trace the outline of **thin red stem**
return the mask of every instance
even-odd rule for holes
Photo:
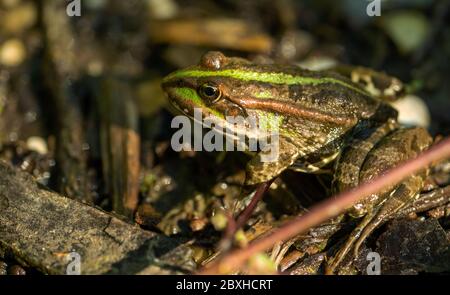
[[[450,157],[450,138],[446,138],[431,148],[414,159],[409,160],[393,169],[374,179],[361,185],[356,188],[339,194],[312,207],[308,213],[296,218],[282,226],[277,230],[251,243],[244,249],[237,249],[219,258],[214,262],[199,271],[199,274],[209,274],[226,273],[238,268],[248,259],[254,254],[271,248],[276,242],[285,241],[321,223],[342,213],[353,204],[367,196],[378,192],[389,186],[393,185],[400,182],[407,177],[423,169],[433,163]]]
[[[258,203],[263,197],[267,191],[274,180],[274,179],[270,180],[270,181],[260,184],[257,189],[249,204],[245,208],[239,215],[236,221],[230,216],[228,216],[228,224],[219,248],[223,250],[227,250],[231,247],[234,234],[249,220],[256,207]]]
[[[255,209],[258,203],[263,197],[269,188],[272,183],[273,183],[274,179],[272,179],[267,182],[260,184],[257,189],[252,199],[248,205],[240,214],[236,221],[236,228],[238,229],[244,225],[248,220],[251,216]]]

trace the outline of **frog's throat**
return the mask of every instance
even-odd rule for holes
[[[330,77],[324,77],[320,78],[299,76],[276,72],[263,72],[249,71],[237,69],[230,69],[210,71],[206,70],[190,69],[176,71],[170,74],[165,78],[163,79],[163,83],[168,82],[174,79],[187,78],[218,77],[224,77],[231,78],[243,81],[255,81],[275,84],[298,85],[312,85],[312,86],[329,83],[334,84],[338,84],[352,90],[364,95],[369,95],[369,93],[363,89],[341,80]]]

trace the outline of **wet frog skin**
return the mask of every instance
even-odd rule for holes
[[[311,173],[317,172],[329,163],[334,162],[334,173],[333,192],[340,192],[354,187],[363,182],[376,177],[385,171],[408,159],[415,157],[432,144],[432,138],[424,128],[403,128],[396,122],[397,112],[385,102],[387,95],[390,101],[395,91],[402,91],[397,79],[390,90],[387,83],[377,97],[369,78],[359,78],[352,73],[352,80],[336,72],[322,72],[308,71],[295,66],[268,64],[257,64],[241,58],[227,57],[219,52],[208,52],[202,58],[199,64],[170,74],[164,78],[162,86],[172,104],[183,113],[192,117],[195,108],[201,108],[204,117],[213,116],[217,125],[226,126],[226,116],[256,117],[279,127],[279,156],[276,162],[266,162],[261,159],[265,152],[258,152],[246,166],[246,185],[254,185],[271,180],[287,169]],[[356,253],[364,240],[374,229],[418,196],[426,173],[413,175],[402,183],[377,194],[369,196],[348,209],[348,215],[362,220],[335,256],[328,260],[328,271],[333,272],[351,250]],[[368,73],[359,68],[360,73]]]

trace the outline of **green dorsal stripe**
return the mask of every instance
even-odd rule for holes
[[[191,78],[212,77],[226,77],[246,81],[254,81],[277,84],[282,84],[293,85],[297,84],[302,85],[315,85],[329,83],[338,84],[350,89],[351,89],[364,95],[369,95],[366,91],[338,79],[330,77],[315,78],[311,77],[297,76],[284,73],[268,72],[258,72],[235,69],[229,69],[225,70],[214,71],[192,70],[181,70],[173,73],[166,77],[163,82],[167,82],[175,78],[186,78],[193,77]]]

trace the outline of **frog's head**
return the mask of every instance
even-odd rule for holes
[[[239,67],[238,63],[245,63],[246,61],[242,59],[225,57],[221,52],[207,52],[202,58],[198,65],[179,70],[172,73],[165,77],[162,84],[163,89],[167,94],[170,102],[179,110],[189,116],[193,116],[193,112],[195,108],[200,108],[203,112],[203,116],[215,116],[221,118],[228,116],[247,115],[245,109],[235,98],[243,95],[243,93],[238,93],[235,91],[237,87],[236,80],[234,80],[232,71]],[[231,75],[223,76],[227,73]]]
[[[380,104],[360,87],[349,80],[335,73],[316,72],[306,71],[294,66],[253,63],[245,59],[225,56],[219,52],[207,52],[198,65],[173,72],[164,78],[162,86],[172,104],[187,116],[194,117],[194,109],[201,109],[203,118],[215,118],[214,126],[227,127],[228,118],[236,116],[255,119],[258,130],[257,137],[261,136],[260,130],[271,131],[280,129],[280,134],[293,138],[309,149],[316,150],[341,136],[361,119],[372,117]],[[248,128],[241,129],[248,134]]]
[[[251,115],[257,120],[261,119],[261,108],[257,104],[261,98],[257,98],[258,94],[265,95],[272,95],[271,90],[271,85],[266,83],[264,91],[260,91],[256,88],[260,85],[257,83],[258,73],[251,70],[255,65],[244,59],[235,57],[226,57],[220,52],[211,51],[202,56],[200,63],[198,65],[179,70],[170,74],[163,79],[162,87],[168,96],[170,102],[173,106],[184,114],[192,118],[194,117],[194,109],[201,110],[203,118],[213,118],[215,126],[226,128],[229,118],[238,118],[248,119]],[[264,113],[265,126],[274,126],[280,119]],[[256,126],[261,128],[261,122],[255,122]],[[246,130],[240,130],[248,133],[248,125]]]

